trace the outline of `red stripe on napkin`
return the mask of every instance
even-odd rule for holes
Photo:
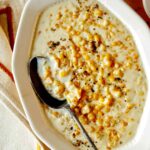
[[[147,16],[143,6],[142,0],[123,0],[136,11],[147,23],[149,26],[150,28],[150,18]]]
[[[14,79],[12,74],[0,61],[0,68],[10,77],[13,82],[14,82]]]
[[[10,45],[13,50],[14,42],[14,34],[13,29],[12,16],[12,11],[11,7],[6,7],[1,9],[0,10],[0,14],[5,14],[7,17],[8,30],[9,38]]]

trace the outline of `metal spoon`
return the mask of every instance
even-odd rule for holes
[[[32,86],[37,96],[40,100],[41,101],[46,104],[52,108],[56,109],[65,108],[71,115],[75,121],[76,121],[82,132],[89,142],[93,148],[95,150],[97,150],[97,148],[96,146],[88,134],[85,129],[82,125],[75,113],[72,111],[67,101],[68,100],[59,100],[51,96],[47,90],[45,88],[39,76],[38,71],[38,59],[45,59],[43,60],[48,61],[48,58],[40,56],[39,57],[35,57],[30,60],[28,64],[28,69],[31,81]]]

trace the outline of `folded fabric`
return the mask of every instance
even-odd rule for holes
[[[13,78],[11,71],[11,65],[12,51],[11,49],[7,38],[0,25],[0,102],[15,115],[33,136],[33,142],[37,141],[37,143],[40,143],[34,134],[33,134],[31,129],[26,119],[22,106],[18,97],[18,96]],[[0,112],[2,116],[2,114],[4,112]],[[15,134],[14,137],[15,139]],[[1,143],[0,145],[2,145]],[[11,122],[10,123],[11,125]]]
[[[5,97],[6,95],[6,99],[8,99],[11,104],[17,109],[20,114],[25,117],[25,115],[23,111],[23,109],[19,100],[16,89],[14,84],[13,77],[11,71],[11,65],[12,51],[10,47],[9,41],[8,40],[2,28],[0,26],[0,80],[0,94]]]
[[[37,150],[42,150],[42,149],[46,150],[47,149],[46,146],[43,145],[34,134],[31,129],[27,120],[18,95],[11,71],[11,64],[12,54],[12,50],[11,48],[13,43],[10,43],[10,37],[8,36],[15,36],[21,13],[23,7],[26,1],[27,0],[0,0],[0,6],[2,14],[1,20],[0,20],[3,26],[4,29],[4,31],[0,25],[0,103],[1,103],[24,125],[30,134],[32,134],[33,139],[31,139],[32,142],[37,144]],[[5,12],[9,11],[8,13],[10,13],[10,9],[11,8],[12,10],[12,14],[9,14],[6,15]],[[11,27],[13,31],[12,33],[9,33],[9,27]],[[9,20],[11,15],[12,15],[13,19],[11,20]],[[10,25],[10,21],[12,21],[12,25]],[[4,112],[0,112],[2,116],[3,113]],[[14,35],[10,35],[13,34],[14,32]],[[2,145],[1,142],[0,145]],[[12,144],[10,143],[9,143],[10,145]],[[9,8],[7,9],[4,8]],[[6,140],[1,140],[4,141]]]
[[[8,95],[7,96],[7,99],[10,99],[10,103],[24,116],[25,116],[23,113],[23,109],[20,103],[17,93],[14,83],[13,78],[11,71],[11,65],[12,51],[11,49],[7,38],[1,27],[0,28],[0,59],[0,80],[0,94],[4,96]]]
[[[18,25],[19,23],[20,18],[22,10],[25,4],[25,2],[28,0],[0,0],[0,7],[10,6],[12,8],[13,14],[13,24],[14,34],[16,34]]]
[[[22,122],[20,115],[17,116],[18,112],[16,112],[16,109],[8,102],[7,104],[7,100],[0,96],[0,121],[1,119],[0,128],[0,150],[34,150],[36,149],[37,141],[35,140],[33,135],[26,127]],[[18,118],[19,116],[19,120]]]

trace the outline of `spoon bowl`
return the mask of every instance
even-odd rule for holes
[[[40,100],[42,102],[46,104],[52,108],[57,109],[61,108],[67,105],[67,101],[65,100],[59,100],[51,96],[45,88],[39,76],[38,71],[38,61],[39,59],[43,59],[48,60],[48,58],[39,56],[40,57],[35,57],[29,61],[28,67],[29,75],[31,79],[31,83],[34,90],[37,96]]]

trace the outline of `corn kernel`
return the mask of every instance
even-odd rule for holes
[[[99,100],[101,104],[102,102],[103,104],[104,100],[103,96],[99,96]]]
[[[97,115],[98,112],[99,111],[95,109],[92,111],[94,115]]]
[[[90,121],[94,121],[95,119],[95,115],[93,113],[89,113],[88,116],[87,116]]]
[[[110,95],[108,95],[105,99],[104,103],[108,106],[112,106],[114,104],[114,100],[112,96]]]
[[[108,53],[107,52],[104,56],[104,59],[110,60],[112,57],[112,55]]]
[[[59,56],[59,59],[62,60],[64,59],[64,53],[62,51]]]
[[[99,96],[99,93],[94,93],[93,96],[93,100],[98,100]]]
[[[113,71],[113,75],[116,77],[122,78],[124,74],[123,73],[120,69],[117,69]]]
[[[91,109],[89,105],[85,105],[82,109],[82,114],[86,114],[90,113]]]
[[[100,45],[100,50],[103,51],[107,50],[106,49],[106,46],[103,44]]]
[[[74,36],[73,39],[74,42],[78,45],[82,39],[80,36]]]
[[[60,113],[56,111],[53,111],[52,113],[57,119],[60,115]]]
[[[127,125],[128,127],[128,122],[124,121],[123,119],[121,122],[122,126],[126,127]]]
[[[77,58],[73,58],[72,61],[74,67],[75,67],[76,69],[78,62]]]
[[[104,126],[108,128],[109,127],[111,126],[111,123],[107,121],[104,121]]]
[[[86,54],[86,55],[83,56],[85,60],[90,60],[90,56]]]
[[[74,108],[74,112],[77,114],[81,113],[80,112],[79,108],[75,107],[77,108]]]
[[[47,77],[46,80],[46,86],[51,86],[53,82],[53,78],[51,77]]]
[[[59,12],[56,17],[57,20],[59,20],[62,16],[61,12]]]
[[[96,66],[95,62],[91,60],[91,61],[88,62],[89,65],[92,71],[96,71]]]
[[[62,95],[63,94],[65,90],[65,86],[64,85],[60,85],[59,88],[58,92],[57,93],[57,94]]]
[[[92,132],[93,133],[96,129],[92,126],[90,126],[90,132]]]
[[[102,89],[104,90],[104,94],[107,95],[110,93],[109,88],[110,87],[106,86]]]
[[[79,101],[77,98],[77,97],[72,98],[74,99],[69,99],[71,100],[70,103],[71,103],[73,107],[77,106]]]
[[[80,30],[84,30],[84,25],[82,23],[79,27]]]
[[[62,95],[64,93],[65,89],[65,85],[59,81],[58,80],[54,80],[54,83],[53,83],[57,88],[58,86],[57,92],[55,92],[59,95]]]
[[[86,42],[87,41],[83,39],[79,42],[80,46],[85,46]]]
[[[86,37],[88,41],[92,41],[93,39],[92,33],[91,35],[89,32],[86,32]]]
[[[109,33],[111,37],[114,37],[116,35],[112,32]]]
[[[86,124],[88,123],[88,121],[86,117],[82,115],[78,117],[80,118],[79,119],[81,123]]]
[[[83,57],[86,53],[87,49],[83,46],[81,46],[80,49],[81,53],[82,51]]]
[[[116,62],[114,67],[117,69],[120,67],[120,64]]]
[[[96,120],[96,124],[99,126],[102,125],[103,121],[103,119],[99,118]]]
[[[104,73],[104,69],[102,68],[100,68],[99,71],[99,76],[102,77]]]
[[[115,80],[114,76],[112,75],[110,75],[108,79],[109,79],[110,82],[114,82]]]
[[[77,81],[75,81],[73,82],[76,87],[79,88],[80,88],[80,83]]]
[[[100,42],[101,41],[101,37],[97,34],[94,35],[94,39],[96,42]]]
[[[136,104],[132,104],[128,103],[127,106],[127,107],[125,112],[128,113],[135,105]]]
[[[115,25],[111,23],[110,22],[109,27],[110,33],[112,31],[115,26]]]
[[[72,30],[72,26],[67,26],[66,30],[68,31],[66,32],[70,32]]]
[[[133,64],[129,61],[128,60],[125,64],[125,66],[127,69],[131,69],[132,65]]]
[[[85,20],[89,18],[89,14],[87,12],[82,16],[83,20]]]
[[[121,46],[122,42],[120,41],[114,41],[114,43],[113,41],[111,45],[114,46]]]
[[[104,108],[104,112],[108,113],[109,111],[110,113],[110,106],[108,105],[107,104]]]
[[[105,116],[104,115],[104,111],[103,113],[100,109],[100,112],[99,110],[97,114],[98,116],[99,117]]]
[[[72,51],[75,51],[76,49],[75,45],[71,45],[70,48]]]
[[[41,148],[40,144],[37,144],[36,146],[36,150],[41,150]]]
[[[119,98],[121,96],[121,92],[119,88],[115,88],[114,90],[113,88],[112,94],[114,97]]]
[[[139,57],[139,55],[137,53],[133,55],[134,60],[135,59],[138,59]]]
[[[86,85],[85,88],[86,91],[90,91],[92,87],[90,85]]]
[[[65,70],[67,71],[64,70],[60,72],[59,75],[61,78],[68,76],[70,74],[70,70]]]
[[[51,77],[51,72],[50,67],[48,67],[45,72],[44,76],[44,80],[45,79],[49,77]]]
[[[96,110],[100,111],[104,106],[104,105],[100,103],[101,104],[96,105],[95,108]]]
[[[94,16],[97,17],[102,17],[103,13],[103,11],[99,9],[96,9],[94,12]]]
[[[100,77],[98,81],[99,84],[104,85],[105,85],[105,79],[102,77]]]
[[[108,20],[104,20],[102,23],[103,28],[104,27],[107,27],[109,24]]]
[[[110,67],[113,66],[113,62],[114,63],[111,55],[110,54],[106,54],[108,55],[104,56],[103,61],[104,66]]]
[[[76,53],[75,57],[78,58],[82,57],[81,56],[81,54],[80,53]]]
[[[130,41],[132,37],[131,36],[127,36],[125,39],[126,41]]]
[[[84,104],[83,103],[79,103],[78,106],[79,108],[83,108],[84,106]]]
[[[61,61],[58,57],[54,57],[54,58],[56,62],[58,67],[60,67],[60,63]]]
[[[69,93],[69,91],[67,90],[65,90],[64,94],[65,98]]]
[[[72,36],[76,34],[76,32],[77,31],[73,30],[71,31],[70,32],[70,33]]]
[[[80,130],[76,130],[75,133],[76,136],[80,134]]]
[[[78,18],[78,14],[75,14],[74,12],[73,17],[74,19]]]

